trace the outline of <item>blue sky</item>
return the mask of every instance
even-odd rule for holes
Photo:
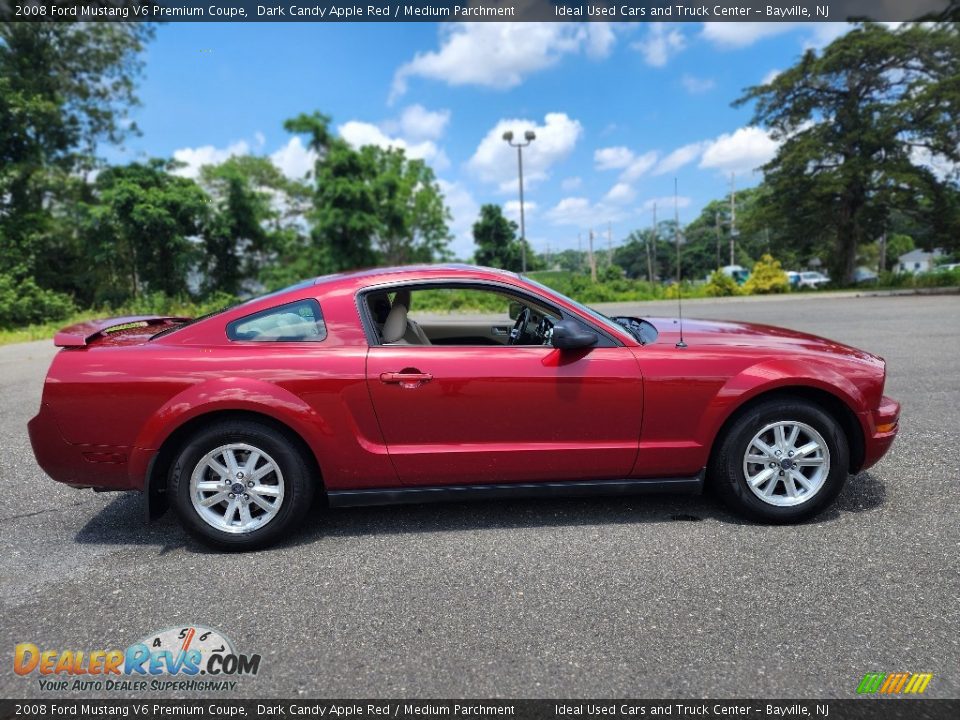
[[[151,156],[175,157],[188,163],[187,175],[203,164],[241,153],[269,154],[292,177],[304,172],[312,163],[300,140],[282,130],[283,119],[316,109],[332,116],[334,128],[353,144],[399,145],[433,165],[453,214],[454,250],[460,258],[471,254],[470,227],[482,202],[502,203],[513,218],[517,216],[516,156],[500,138],[504,129],[537,131],[538,139],[524,152],[528,239],[538,251],[577,247],[577,235],[591,227],[604,236],[609,222],[617,244],[633,229],[650,225],[652,202],[658,202],[660,217],[672,217],[674,177],[678,178],[681,222],[693,219],[706,202],[727,192],[732,172],[740,188],[759,182],[755,168],[771,157],[776,145],[761,129],[749,127],[750,109],[729,107],[741,90],[792,64],[807,47],[819,47],[846,29],[843,24],[737,23],[695,24],[475,24],[173,23],[161,27],[148,49],[135,119],[144,134],[108,156],[114,162]]]

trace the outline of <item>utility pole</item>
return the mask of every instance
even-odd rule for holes
[[[654,281],[654,271],[656,255],[657,225],[657,205],[654,201],[652,210],[653,216],[651,236],[647,246],[648,274],[649,280],[652,284]]]
[[[521,246],[521,256],[522,272],[526,273],[527,267],[525,223],[523,178],[522,149],[530,145],[532,141],[536,139],[534,131],[529,130],[524,133],[525,142],[521,143],[513,143],[514,135],[512,131],[508,131],[504,132],[502,138],[512,147],[517,148],[519,187],[520,214]]]
[[[594,248],[593,244],[594,236],[593,228],[590,228],[588,238],[588,256],[591,273],[591,281],[595,284],[597,281],[597,274],[596,259],[594,253]]]
[[[578,231],[577,261],[578,263],[578,271],[582,272],[583,266],[582,240],[582,233]]]
[[[735,265],[735,239],[737,234],[736,225],[735,185],[735,173],[731,173],[731,184],[730,199],[731,215],[730,238],[730,265]]]
[[[722,265],[721,254],[722,232],[721,230],[720,215],[719,211],[715,213],[716,248],[716,263],[717,269],[720,269]]]
[[[679,287],[681,280],[681,264],[680,241],[679,221],[678,200],[678,189],[677,180],[675,177],[675,235],[676,251],[677,273],[677,283]]]
[[[612,223],[608,220],[608,229],[607,233],[608,245],[608,267],[611,267],[613,264],[613,252],[612,229]]]

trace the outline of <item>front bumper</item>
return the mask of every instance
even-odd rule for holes
[[[863,415],[865,434],[864,461],[861,469],[866,469],[877,463],[890,448],[898,432],[901,407],[897,401],[886,396],[882,396],[879,407]]]
[[[129,448],[116,446],[71,444],[63,438],[50,406],[42,402],[39,414],[28,422],[29,437],[36,460],[45,473],[54,480],[78,488],[92,488],[100,490],[119,490],[136,489],[128,477]]]

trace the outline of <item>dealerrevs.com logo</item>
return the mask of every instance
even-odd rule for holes
[[[44,649],[32,642],[17,643],[14,652],[14,672],[21,676],[37,676],[40,690],[58,692],[81,691],[230,691],[236,689],[239,677],[256,675],[260,670],[261,654],[239,654],[231,641],[219,631],[197,625],[172,628],[149,634],[125,649],[66,650]]]
[[[923,694],[934,677],[931,673],[894,672],[896,673],[866,673],[855,691],[859,694]]]

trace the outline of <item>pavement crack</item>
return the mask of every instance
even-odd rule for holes
[[[90,504],[90,501],[78,501],[61,507],[44,509],[22,514],[0,517],[0,522],[5,522],[11,520],[25,519],[48,513],[57,513],[69,511],[75,508]]]

